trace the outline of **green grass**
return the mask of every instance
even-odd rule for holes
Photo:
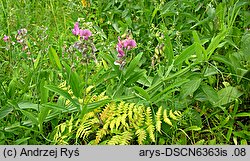
[[[153,0],[145,2],[141,0],[135,1],[124,0],[100,1],[86,0],[87,7],[79,0],[65,0],[57,1],[51,0],[37,1],[23,0],[19,1],[11,0],[0,0],[0,7],[0,138],[0,144],[100,144],[207,144],[212,145],[217,144],[244,145],[250,143],[250,85],[250,58],[249,54],[250,34],[249,10],[250,4],[247,0],[198,1],[174,0],[169,1]],[[113,64],[118,59],[116,48],[119,36],[123,40],[129,36],[137,42],[137,47],[126,52],[125,63],[123,68]],[[72,29],[78,20],[81,29],[89,29],[93,35],[87,40],[81,40],[72,34]],[[16,39],[18,31],[23,28],[27,29],[27,34],[22,37],[24,43],[18,43]],[[88,50],[79,51],[73,47],[77,42],[81,43],[78,47]],[[6,42],[2,39],[4,35],[11,36],[10,41]]]

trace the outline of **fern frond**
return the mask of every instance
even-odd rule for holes
[[[131,123],[135,129],[138,129],[142,127],[145,123],[145,113],[144,115],[145,111],[145,107],[143,106],[138,106],[134,108],[133,113],[133,117],[131,121],[132,121]]]
[[[181,116],[182,118],[182,113],[179,111],[174,111],[174,113],[178,118],[178,120]]]
[[[125,106],[125,102],[121,101],[123,102],[120,102],[117,108],[116,116],[117,115],[118,115],[122,114]]]
[[[161,128],[162,120],[161,122],[162,110],[162,106],[160,106],[156,114],[156,130],[161,133]]]
[[[127,131],[126,131],[122,133],[121,138],[120,145],[128,145],[131,139],[132,139],[132,135],[131,132]]]
[[[115,126],[117,118],[113,118],[113,119],[110,123],[110,129],[113,130]]]
[[[154,132],[155,128],[154,125],[149,125],[147,128],[147,130],[149,134],[149,136],[152,142],[155,142],[155,137]]]
[[[148,126],[153,125],[152,116],[151,108],[149,106],[146,110],[146,125]]]
[[[126,123],[128,114],[126,113],[124,113],[121,117],[121,122],[124,127],[129,128],[129,126],[127,122]]]
[[[79,124],[78,127],[76,134],[76,137],[79,138],[85,138],[90,134],[93,132],[93,127],[95,124],[99,124],[100,122],[95,113],[94,112],[90,112],[85,115],[84,116],[79,122],[80,122],[80,126]]]
[[[138,139],[139,140],[137,140],[140,145],[144,144],[143,143],[146,139],[147,134],[145,130],[141,128],[142,129],[138,129],[135,134],[137,135]]]
[[[129,120],[133,120],[133,113],[134,105],[135,104],[131,103],[128,108],[128,116]]]
[[[165,109],[164,108],[163,117],[164,122],[171,126],[173,126],[172,122],[171,121],[168,117],[167,114],[167,110]]]
[[[107,133],[107,130],[105,129],[101,129],[97,131],[96,135],[95,144],[98,144]]]
[[[66,121],[67,122],[62,123],[55,127],[55,133],[53,139],[56,145],[57,144],[64,145],[68,145],[68,140],[69,140],[72,133],[73,123],[74,120],[72,116],[71,119]]]
[[[174,120],[178,120],[178,119],[173,113],[171,109],[169,113],[170,118],[172,118]]]
[[[155,142],[155,137],[154,132],[155,128],[153,124],[152,116],[151,109],[149,106],[146,111],[146,123],[145,123],[147,126],[147,130],[149,134],[149,136],[152,142]]]
[[[113,117],[114,110],[116,109],[116,105],[113,101],[112,103],[107,104],[105,108],[101,113],[100,116],[101,120],[105,122],[106,120],[112,117]]]
[[[110,145],[128,145],[130,140],[132,139],[132,134],[128,131],[126,131],[120,134],[121,135],[116,135],[111,138],[108,142],[107,144]]]
[[[116,127],[116,131],[118,129],[120,125],[122,120],[122,116],[120,114],[119,118],[118,116],[115,123]]]
[[[121,137],[120,135],[116,135],[114,136],[109,140],[107,144],[110,145],[119,145],[119,144]]]

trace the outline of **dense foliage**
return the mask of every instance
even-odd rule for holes
[[[232,144],[241,145],[250,143],[250,10],[250,2],[246,0],[203,0],[172,0],[168,1],[160,0],[112,0],[108,1],[100,0],[62,0],[58,1],[50,0],[37,1],[27,0],[0,0],[0,140],[0,144],[131,144]]]

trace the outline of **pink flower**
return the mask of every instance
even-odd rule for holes
[[[122,48],[123,46],[123,41],[125,40],[121,41],[120,37],[118,37],[118,42],[117,47]]]
[[[4,35],[3,39],[6,43],[9,39],[9,36]]]
[[[116,49],[118,53],[117,56],[119,58],[121,58],[125,56],[125,54],[123,50],[121,49],[123,48],[117,47],[117,49]]]
[[[80,37],[84,37],[85,40],[88,40],[89,37],[93,35],[92,34],[90,30],[86,29],[82,30],[80,28]]]
[[[121,58],[125,56],[125,54],[123,50],[123,41],[120,40],[120,37],[118,37],[118,43],[116,47],[116,49],[118,53],[117,57]]]
[[[9,41],[10,37],[5,35],[4,35],[3,39],[5,42]]]
[[[136,47],[136,43],[135,40],[131,39],[128,39],[124,40],[123,44],[124,48],[127,48],[125,49],[129,50],[133,48]]]
[[[79,23],[77,21],[74,26],[74,30],[73,28],[72,32],[74,35],[79,35],[80,34]]]

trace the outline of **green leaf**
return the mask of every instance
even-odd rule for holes
[[[201,78],[196,78],[192,79],[188,82],[183,85],[181,91],[181,98],[184,98],[188,96],[188,95],[192,96],[194,92],[198,89],[202,80]]]
[[[197,145],[204,145],[205,141],[206,140],[202,139],[198,141],[194,144]]]
[[[130,63],[127,69],[125,74],[125,78],[127,78],[133,73],[136,66],[138,65],[143,53],[142,52],[138,54]]]
[[[205,71],[204,76],[206,77],[217,74],[218,72],[219,71],[215,69],[217,68],[211,67],[207,67]]]
[[[158,6],[157,8],[156,6],[154,10],[152,13],[150,22],[151,24],[156,14],[159,10]]]
[[[112,65],[113,70],[114,69],[118,76],[121,74],[121,71],[120,71],[118,66],[114,64],[115,60],[113,57],[107,54],[100,54],[100,56],[108,62],[111,67]]]
[[[116,32],[120,33],[120,30],[117,23],[113,23],[112,25]]]
[[[33,122],[33,124],[38,125],[39,123],[36,115],[35,117],[34,114],[25,110],[21,110],[21,112]]]
[[[144,86],[149,87],[150,87],[150,86],[152,83],[153,78],[149,76],[148,77],[145,73],[144,76],[140,77],[138,81],[136,82]]]
[[[183,75],[189,71],[191,67],[195,65],[194,63],[189,66],[183,69],[182,69],[179,71],[169,76],[165,77],[160,81],[156,83],[155,83],[146,90],[146,91],[151,92],[159,88],[164,82],[175,78],[175,77],[179,77]]]
[[[190,80],[184,79],[180,81],[179,81],[167,86],[167,87],[157,94],[152,97],[151,100],[153,102],[157,102],[160,100],[158,99],[162,99],[165,97],[162,97],[163,95],[169,91],[174,88],[176,88],[182,85],[188,81]]]
[[[203,47],[197,32],[196,31],[195,29],[192,33],[193,33],[194,40],[195,44],[194,42],[195,46],[195,49],[198,60],[199,61],[203,61],[203,58],[202,51],[205,55],[205,49]]]
[[[41,52],[39,52],[37,58],[35,60],[34,65],[35,70],[36,69],[38,65],[41,58]]]
[[[246,35],[242,36],[241,43],[241,49],[244,54],[245,60],[247,60],[249,63],[250,59],[250,51],[249,53],[250,49],[250,44],[249,46],[250,42],[250,34],[248,33],[249,34],[244,34]],[[250,12],[248,13],[249,15],[249,22],[250,20]]]
[[[43,107],[41,104],[41,107],[39,107],[38,119],[39,125],[40,130],[42,131],[43,126],[43,122],[44,122],[49,113],[49,110],[51,110],[47,107]]]
[[[213,139],[208,141],[208,145],[216,145],[216,138]]]
[[[189,29],[192,29],[196,27],[207,23],[211,21],[211,19],[212,18],[208,17],[206,18],[205,18],[198,22]]]
[[[48,89],[47,89],[43,86],[47,85],[47,81],[44,79],[42,79],[40,83],[40,90],[41,104],[48,102],[49,93]]]
[[[174,65],[181,65],[183,62],[184,61],[189,58],[191,58],[189,57],[195,53],[195,49],[196,45],[194,44],[192,44],[192,45],[185,49],[181,54],[177,56],[174,62]]]
[[[26,137],[28,138],[23,138],[19,139],[14,142],[14,145],[22,145],[23,143],[27,145],[28,144],[27,141],[28,140],[32,137]]]
[[[107,36],[106,35],[100,27],[96,25],[93,26],[98,33],[100,33],[101,36],[105,39],[107,39]]]
[[[220,33],[214,38],[211,40],[211,42],[206,50],[207,55],[208,53],[207,57],[207,59],[208,61],[211,55],[212,55],[214,51],[218,46],[220,43],[225,37],[227,33],[227,30],[226,29],[224,30]]]
[[[165,35],[165,49],[164,54],[165,52],[165,56],[168,60],[170,65],[171,64],[172,64],[174,56],[174,53],[171,41],[169,36],[168,33],[163,34]],[[167,29],[166,30],[167,32]]]
[[[86,104],[84,110],[83,108],[83,113],[86,113],[91,111],[97,108],[102,107],[111,101],[111,99],[103,99],[105,100],[96,101],[98,102],[93,102]]]
[[[54,48],[52,47],[50,47],[49,50],[49,56],[51,60],[52,63],[55,62],[57,66],[61,71],[62,68],[62,64],[61,66],[60,60]]]
[[[204,84],[200,86],[202,87],[201,88],[204,93],[205,93],[207,100],[208,100],[212,103],[210,104],[216,104],[214,103],[218,102],[219,98],[217,92],[213,89],[214,88],[205,84]]]
[[[237,117],[250,117],[250,111],[249,113],[245,112],[241,112],[243,113],[238,113],[234,116]]]
[[[146,71],[145,70],[141,70],[136,72],[135,72],[129,76],[125,83],[125,84],[129,86],[133,83],[137,81],[145,75]]]
[[[135,89],[138,93],[139,91],[139,93],[145,100],[149,100],[150,98],[149,94],[142,88],[137,86],[134,86],[133,89]]]
[[[28,102],[21,102],[19,103],[18,104],[19,108],[23,110],[26,109],[33,109],[37,111],[38,111],[38,104],[36,104]]]
[[[66,110],[64,111],[68,110],[66,107],[58,105],[59,104],[51,103],[45,103],[47,104],[42,104],[42,106],[48,108],[48,109],[52,109],[59,110],[59,111]]]
[[[214,55],[210,57],[212,58],[210,59],[224,63],[226,65],[231,66],[229,67],[234,67],[230,60],[226,57],[222,55]]]
[[[69,84],[72,90],[74,95],[78,98],[81,96],[81,92],[80,81],[79,75],[74,71],[72,71],[72,70],[69,65],[68,65],[64,62],[62,62],[64,67],[65,67],[67,74],[67,78],[65,79],[68,79]]]
[[[240,97],[243,93],[244,92],[239,91],[236,87],[228,86],[230,87],[226,87],[222,89],[219,92],[218,90],[218,95],[219,99],[216,103],[215,106],[221,106],[231,102]]]
[[[59,94],[66,98],[66,99],[70,100],[70,102],[74,105],[80,110],[80,106],[77,100],[72,99],[69,93],[63,90],[56,86],[52,85],[46,85],[45,88],[49,89],[49,90]]]
[[[0,119],[4,118],[5,117],[14,110],[13,109],[11,106],[4,106],[6,107],[1,107],[0,110]]]

